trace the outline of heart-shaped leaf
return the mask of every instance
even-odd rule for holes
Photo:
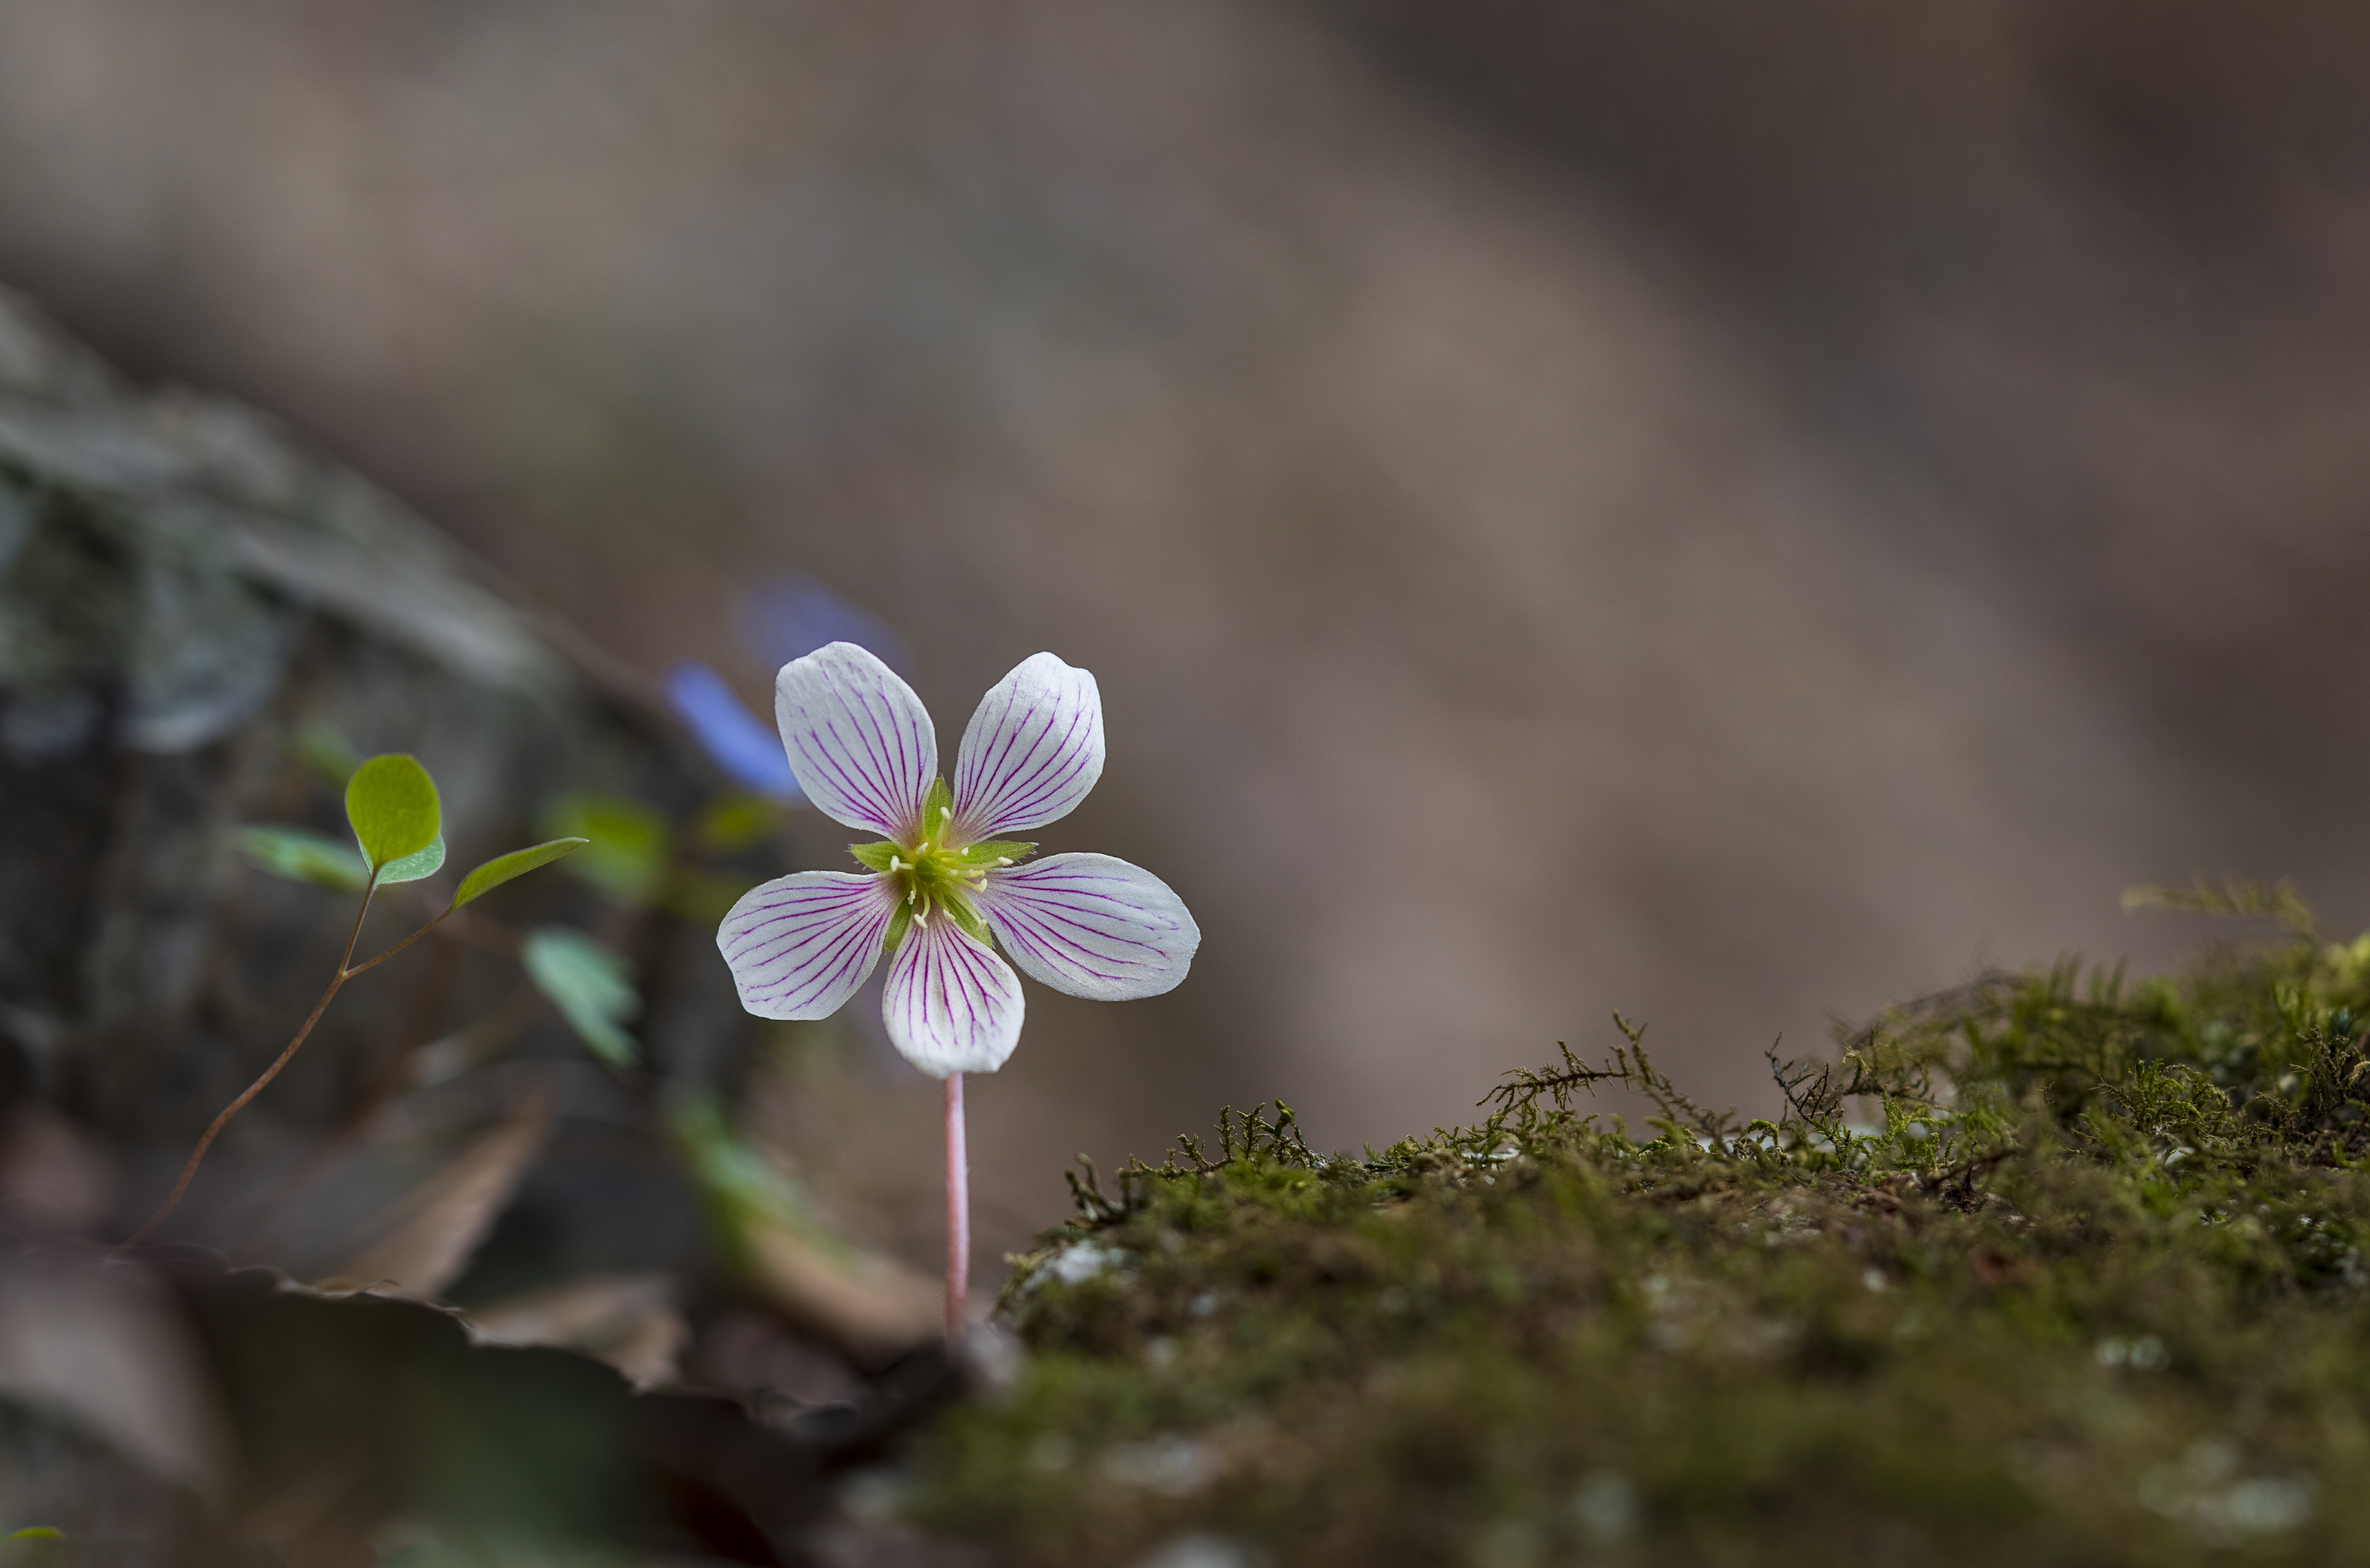
[[[625,960],[578,930],[557,926],[539,928],[528,933],[522,946],[521,960],[528,974],[595,1055],[614,1067],[633,1066],[638,1054],[635,1043],[620,1025],[639,1011],[640,1000]]]
[[[251,864],[273,875],[343,891],[358,891],[369,883],[369,870],[352,846],[304,829],[271,824],[258,824],[241,828],[236,836],[239,848]]]
[[[420,880],[441,870],[446,856],[446,848],[441,831],[427,847],[416,853],[387,863],[381,870],[378,880],[381,886]]]
[[[366,861],[374,872],[427,849],[437,840],[441,826],[441,810],[436,788],[426,769],[412,755],[388,753],[371,758],[355,770],[346,788],[346,812]]]
[[[464,878],[452,901],[454,908],[467,904],[494,888],[572,852],[591,842],[584,837],[562,837],[509,853],[478,866]]]

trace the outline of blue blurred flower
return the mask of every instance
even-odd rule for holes
[[[704,663],[684,661],[667,673],[665,693],[675,711],[722,770],[743,788],[785,802],[802,802],[804,798],[792,773],[782,741],[774,728],[750,710],[719,674]]]
[[[895,670],[906,667],[906,651],[899,636],[881,619],[852,604],[818,581],[802,575],[777,579],[750,590],[741,600],[737,628],[742,646],[770,673],[832,642],[846,641],[862,647]]]
[[[792,575],[762,583],[741,596],[735,627],[743,648],[769,673],[833,642],[851,642],[867,650],[893,668],[905,665],[905,648],[890,626],[809,576]],[[719,766],[742,787],[788,803],[804,803],[780,739],[769,723],[750,710],[716,670],[697,662],[684,662],[670,671],[664,686],[670,704]]]

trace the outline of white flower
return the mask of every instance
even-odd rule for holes
[[[791,767],[811,804],[835,821],[886,836],[850,849],[867,874],[808,870],[762,884],[742,898],[720,925],[718,940],[748,1011],[769,1019],[814,1020],[832,1014],[858,988],[884,951],[892,955],[883,1002],[890,1039],[908,1060],[933,1077],[995,1070],[1014,1050],[1024,1008],[1016,974],[990,944],[991,936],[1023,973],[1068,994],[1108,1001],[1163,994],[1184,978],[1201,934],[1177,894],[1154,875],[1108,855],[1064,854],[1030,861],[1035,845],[1002,836],[1050,824],[1076,808],[1099,778],[1105,759],[1101,709],[1094,676],[1042,651],[1023,662],[984,696],[961,742],[951,789],[938,774],[935,727],[918,698],[881,660],[850,642],[834,642],[782,667],[777,681],[777,714]]]

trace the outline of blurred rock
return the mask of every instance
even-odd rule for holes
[[[333,967],[351,910],[337,894],[260,878],[238,863],[229,836],[241,822],[294,817],[337,832],[335,792],[308,782],[304,738],[330,730],[366,750],[415,750],[438,776],[456,864],[529,840],[538,803],[563,790],[608,784],[684,810],[705,791],[701,773],[632,688],[591,674],[450,546],[359,478],[305,455],[259,414],[217,398],[138,395],[18,302],[0,296],[0,1076],[17,1107],[7,1148],[10,1202],[76,1210],[75,1228],[94,1232],[90,1205],[109,1203],[124,1228],[155,1205],[204,1124],[277,1054]],[[288,1071],[230,1130],[166,1233],[229,1244],[300,1152],[334,1139],[391,1061],[514,984],[504,963],[420,951],[355,985]],[[455,1084],[394,1159],[350,1159],[305,1172],[296,1202],[332,1233],[412,1187],[417,1165],[508,1103],[503,1071]],[[743,1028],[721,974],[666,969],[664,920],[643,926],[654,1062],[696,1077],[719,1070]],[[557,1027],[527,1017],[527,1045],[575,1066],[573,1111],[606,1097],[611,1118],[636,1114]],[[519,1176],[512,1159],[467,1227],[440,1227],[438,1278],[455,1275]],[[589,896],[553,876],[501,894],[500,912],[605,917]],[[105,1185],[89,1167],[96,1148],[131,1177]],[[388,1005],[409,989],[432,1005]]]

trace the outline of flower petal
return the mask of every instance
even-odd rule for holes
[[[1197,925],[1179,896],[1160,879],[1131,863],[1099,853],[1061,854],[1015,869],[991,872],[971,900],[1020,971],[1066,994],[1101,1000],[1133,999],[1165,993],[1184,979],[1201,938]]]
[[[973,842],[1043,824],[1067,814],[1087,795],[1103,769],[1105,752],[1101,703],[1094,676],[1041,651],[1020,663],[984,696],[969,724],[961,746],[952,788],[956,842]]]
[[[942,916],[911,928],[892,961],[884,993],[883,1014],[892,1043],[915,1066],[933,1077],[995,1071],[1013,1053],[1020,1032],[1024,1004],[1017,975],[993,951]]]
[[[900,895],[891,880],[880,876],[809,870],[763,883],[742,897],[719,927],[718,946],[732,973],[744,1009],[759,1017],[781,1020],[817,1020],[835,1011],[871,973]]]
[[[851,642],[834,642],[783,666],[777,677],[777,717],[791,767],[809,800],[823,813],[848,826],[872,829],[892,839],[909,839],[917,824],[926,793],[938,770],[935,730],[926,710],[909,686],[876,656]]]

